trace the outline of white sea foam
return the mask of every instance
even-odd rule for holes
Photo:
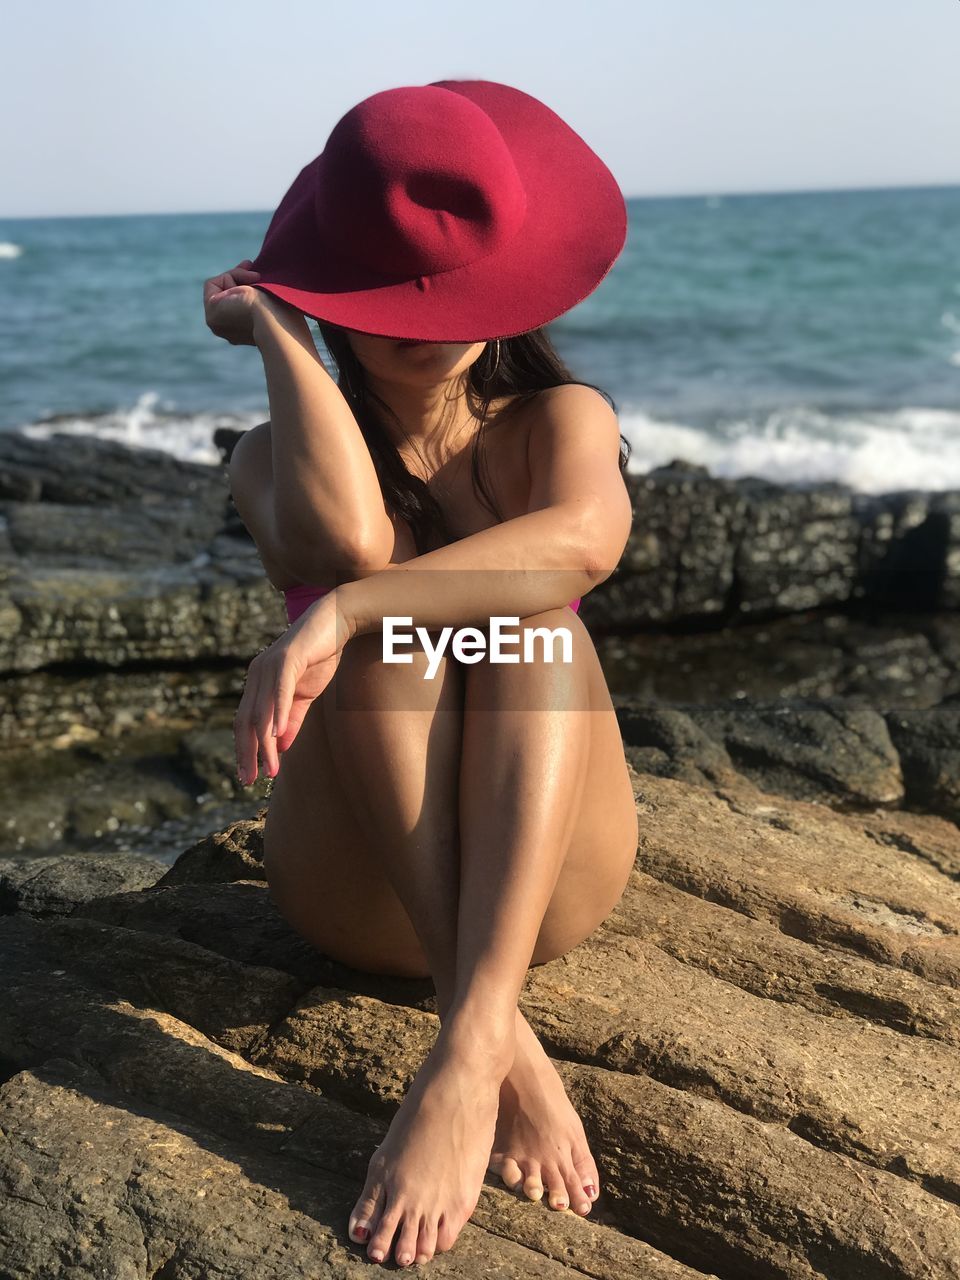
[[[213,442],[213,432],[218,426],[244,430],[267,418],[269,412],[231,413],[205,412],[179,415],[172,406],[160,403],[159,393],[151,390],[143,393],[132,407],[120,407],[110,413],[87,416],[59,416],[54,419],[25,425],[19,430],[33,438],[47,438],[58,432],[80,435],[91,435],[119,442],[132,447],[160,449],[186,461],[219,464],[221,455]]]
[[[863,493],[912,488],[931,490],[960,489],[960,411],[918,407],[868,414],[829,415],[811,408],[797,407],[773,412],[760,419],[731,420],[707,429],[657,417],[623,403],[620,408],[620,428],[632,446],[630,471],[643,472],[677,458],[704,465],[713,476],[755,475],[780,483],[838,480]],[[20,427],[25,434],[42,439],[59,432],[113,439],[132,447],[161,449],[187,461],[218,464],[221,457],[212,440],[218,426],[244,430],[269,417],[268,408],[256,411],[180,413],[152,390],[144,392],[134,405],[97,415],[62,416]]]
[[[705,429],[655,418],[642,411],[624,407],[620,415],[622,431],[633,447],[629,470],[643,472],[677,458],[706,466],[711,475],[730,477],[754,475],[779,483],[839,481],[858,491],[875,493],[912,488],[927,490],[960,489],[960,411],[917,407],[867,414],[829,415],[803,406],[775,412],[758,421],[740,420]]]
[[[11,259],[19,257],[23,251],[22,246],[16,244],[11,242],[0,241],[0,259]]]

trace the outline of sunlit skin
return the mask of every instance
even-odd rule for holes
[[[370,520],[356,579],[327,593],[251,663],[236,721],[238,770],[248,784],[262,768],[276,779],[263,835],[271,896],[290,923],[324,953],[366,971],[433,977],[441,1023],[437,1039],[368,1165],[367,1179],[349,1217],[348,1234],[375,1261],[421,1264],[452,1246],[475,1208],[486,1170],[532,1200],[587,1215],[601,1188],[598,1169],[563,1083],[516,1003],[529,967],[563,955],[598,928],[621,896],[637,850],[637,816],[616,719],[591,639],[567,603],[607,575],[570,567],[597,555],[614,567],[629,531],[630,509],[614,455],[620,444],[613,419],[590,423],[594,439],[580,441],[556,410],[555,429],[570,441],[532,481],[530,507],[419,557],[409,531],[383,519],[360,432],[355,455],[345,427],[322,444],[321,457],[338,447],[356,488],[369,495]],[[463,394],[463,377],[486,343],[404,346],[392,339],[346,331],[369,386],[390,405],[402,425],[386,424],[408,467],[426,479],[455,463],[477,428]],[[310,355],[314,345],[302,315],[257,288],[248,262],[205,283],[205,311],[211,331],[233,343],[259,346],[267,372],[276,431],[294,423],[296,405],[315,433],[339,410],[340,393]],[[433,680],[423,680],[425,655],[407,667],[382,663],[380,620],[388,614],[410,615],[427,629],[471,624],[479,607],[486,616],[520,616],[522,627],[569,627],[574,641],[571,665],[464,665],[445,655]],[[276,586],[295,582],[256,516],[264,486],[272,485],[270,435],[255,427],[248,446],[249,471],[232,473],[235,498]],[[443,491],[452,504],[466,501],[468,480],[461,476]],[[419,567],[447,570],[440,599],[431,573],[405,572]],[[468,524],[466,507],[449,510]]]
[[[468,369],[483,353],[487,343],[428,343],[404,346],[398,340],[347,330],[350,347],[364,368],[368,386],[390,404],[404,425],[406,435],[400,438],[391,423],[387,428],[401,452],[414,447],[419,463],[433,473],[454,448],[465,443],[477,424],[466,408],[461,388]]]

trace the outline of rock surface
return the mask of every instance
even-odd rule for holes
[[[788,490],[753,479],[728,483],[678,463],[629,480],[636,526],[619,571],[585,599],[583,615],[606,651],[641,822],[635,867],[623,898],[598,931],[562,958],[528,972],[520,1002],[582,1115],[602,1176],[602,1196],[587,1219],[524,1200],[491,1176],[454,1250],[429,1264],[436,1276],[761,1280],[960,1280],[960,494],[900,494],[862,498],[835,484]],[[360,973],[313,949],[275,911],[262,875],[263,823],[270,784],[241,790],[235,777],[231,723],[247,662],[284,628],[282,605],[228,499],[225,471],[72,435],[42,442],[0,432],[0,659],[7,695],[0,709],[0,779],[7,802],[0,843],[0,1280],[278,1280],[369,1275],[370,1264],[344,1231],[370,1156],[438,1030],[432,983]]]
[[[44,440],[0,432],[0,674],[0,792],[19,797],[0,825],[0,855],[86,853],[107,849],[172,860],[183,847],[251,812],[270,792],[263,780],[250,792],[238,786],[231,730],[250,660],[287,626],[281,594],[270,583],[230,498],[226,467],[201,465],[91,437],[55,434]],[[743,708],[707,714],[697,725],[740,773],[785,792],[834,803],[903,804],[955,815],[959,801],[942,763],[956,751],[956,734],[940,709],[960,692],[960,494],[897,493],[865,498],[834,484],[786,488],[750,478],[734,481],[712,478],[703,468],[677,462],[628,479],[635,526],[618,570],[584,598],[581,615],[595,637],[609,686],[615,695],[669,704],[806,701],[808,748],[780,757],[776,724],[745,723]],[[852,721],[813,741],[831,713],[812,704],[862,697],[874,759],[864,741],[856,761],[827,759],[832,744],[850,745],[859,731]],[[238,435],[225,429],[216,439],[226,460]],[[913,715],[910,732],[890,719],[907,710]]]
[[[281,595],[266,579],[256,551],[230,500],[225,468],[184,462],[160,451],[128,448],[112,441],[56,434],[42,441],[12,431],[0,433],[0,673],[26,673],[71,662],[110,670],[142,662],[196,664],[230,658],[241,662],[276,637],[286,624]],[[908,493],[865,497],[834,483],[792,489],[751,478],[728,480],[711,477],[702,467],[676,462],[627,479],[634,508],[634,531],[615,574],[584,600],[582,616],[593,628],[645,628],[707,620],[742,621],[855,602],[936,611],[960,609],[960,493]],[[221,430],[217,442],[227,457],[238,434]]]
[[[602,1196],[585,1220],[515,1196],[489,1174],[476,1210],[453,1250],[429,1264],[435,1275],[683,1280],[753,1276],[767,1280],[960,1277],[960,1083],[960,828],[946,818],[866,805],[844,811],[759,789],[680,712],[638,723],[673,770],[632,774],[641,827],[636,866],[621,902],[596,932],[564,957],[528,972],[520,1005],[557,1066],[584,1123],[601,1171]],[[364,1252],[346,1238],[345,1225],[369,1157],[437,1033],[432,984],[360,973],[314,950],[277,915],[262,878],[262,813],[189,848],[159,884],[79,900],[70,915],[40,917],[23,909],[0,919],[0,1076],[0,1275],[21,1280],[230,1276],[238,1280],[370,1274]]]
[[[65,855],[46,859],[29,857],[0,859],[0,914],[26,912],[40,917],[68,915],[81,903],[119,891],[143,888],[156,883],[166,870],[165,864],[153,859],[129,855],[94,857],[79,855]]]

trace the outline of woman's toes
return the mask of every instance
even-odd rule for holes
[[[437,1239],[436,1248],[438,1252],[445,1252],[452,1248],[458,1237],[459,1233],[456,1223],[445,1215],[441,1215],[437,1225]]]
[[[532,1166],[524,1177],[522,1189],[524,1194],[528,1199],[535,1200],[539,1200],[543,1197],[544,1191],[544,1187],[539,1166]]]
[[[367,1254],[373,1261],[380,1262],[386,1261],[389,1256],[392,1242],[403,1212],[397,1205],[389,1205],[382,1215],[378,1224],[374,1230],[367,1248]]]
[[[570,1207],[576,1212],[583,1215],[589,1213],[592,1203],[585,1191],[576,1170],[572,1166],[562,1170]]]
[[[379,1188],[372,1194],[364,1194],[357,1202],[349,1217],[348,1234],[351,1241],[361,1244],[367,1244],[379,1220],[385,1198],[383,1189]]]
[[[573,1161],[580,1185],[591,1202],[595,1201],[599,1194],[600,1180],[596,1165],[591,1156],[585,1156],[580,1159]]]
[[[564,1178],[558,1169],[554,1166],[543,1170],[543,1177],[546,1189],[546,1197],[550,1208],[557,1210],[569,1209],[569,1198]]]
[[[422,1220],[416,1248],[415,1265],[422,1265],[431,1260],[437,1249],[437,1221],[426,1215]]]
[[[504,1157],[493,1170],[501,1179],[506,1187],[512,1191],[520,1191],[523,1183],[523,1173],[516,1161],[509,1157]]]
[[[422,1216],[419,1211],[406,1210],[404,1214],[394,1250],[394,1257],[397,1264],[404,1267],[412,1265],[415,1259],[422,1220]]]

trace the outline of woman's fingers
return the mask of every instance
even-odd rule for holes
[[[208,279],[204,282],[203,291],[204,302],[207,302],[219,294],[239,284],[248,284],[260,278],[260,273],[242,264],[230,271]],[[251,260],[245,260],[246,264]]]
[[[235,268],[230,274],[234,284],[248,283],[260,278],[260,273],[256,271],[244,268]]]
[[[254,725],[265,770],[269,776],[274,777],[279,770],[279,756],[275,729],[277,721],[277,691],[284,673],[290,666],[288,646],[280,640],[263,654],[264,668],[257,692],[257,700],[254,715]]]
[[[205,306],[231,288],[236,287],[229,274],[216,277],[212,278],[204,282],[203,293],[203,299]]]
[[[276,711],[274,727],[275,741],[284,735],[287,731],[290,713],[297,685],[297,674],[288,650],[288,661],[282,665],[277,675],[274,698]]]
[[[298,679],[297,665],[286,644],[277,643],[259,655],[251,663],[235,722],[238,774],[242,783],[248,785],[257,779],[259,757],[268,776],[275,777],[280,767],[278,739],[286,729]]]
[[[222,281],[222,277],[214,277],[205,281],[203,287],[203,298],[205,305],[214,297],[223,291]]]
[[[279,759],[275,737],[273,733],[275,704],[271,682],[265,679],[261,686],[261,692],[255,718],[255,728],[265,772],[271,777],[275,776],[279,769]]]
[[[300,701],[294,701],[288,715],[284,729],[276,737],[278,750],[281,754],[289,750],[295,740],[305,718],[312,705],[312,700],[304,698]]]
[[[238,771],[241,782],[246,786],[256,780],[258,753],[266,771],[272,778],[279,771],[281,750],[287,750],[294,740],[310,706],[328,685],[338,665],[349,629],[330,594],[314,605],[280,638],[251,661],[235,721]]]
[[[250,664],[245,682],[244,689],[235,717],[234,726],[238,776],[242,786],[250,785],[256,780],[258,769],[257,759],[258,753],[258,741],[253,714],[257,703],[261,674],[260,654]]]

